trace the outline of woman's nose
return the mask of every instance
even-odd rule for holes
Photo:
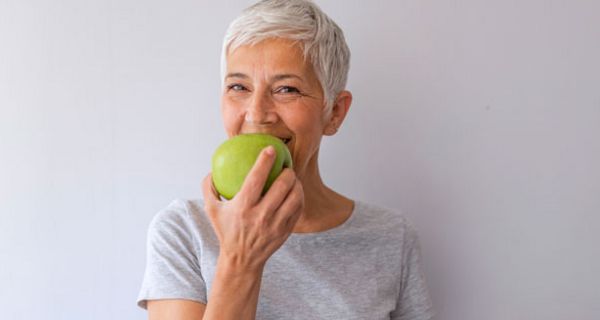
[[[267,94],[256,94],[249,102],[246,112],[245,117],[245,121],[252,124],[256,125],[267,124],[271,124],[277,122],[278,117],[275,111],[275,107],[273,102]]]

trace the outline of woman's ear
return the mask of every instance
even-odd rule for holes
[[[331,114],[324,129],[323,134],[329,136],[336,134],[343,122],[349,110],[350,106],[352,102],[352,95],[350,91],[344,90],[338,94],[336,98],[332,107]]]

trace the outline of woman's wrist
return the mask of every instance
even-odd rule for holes
[[[249,261],[238,256],[234,255],[220,254],[217,261],[217,271],[220,271],[221,275],[225,275],[231,277],[261,277],[264,268],[265,262],[255,261]]]
[[[245,265],[239,263],[239,260],[232,259],[225,255],[220,255],[217,261],[217,267],[215,276],[208,301],[206,311],[203,319],[213,319],[226,320],[255,319],[261,283],[264,264],[251,268]]]

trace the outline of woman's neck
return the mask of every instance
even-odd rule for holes
[[[351,215],[354,205],[353,201],[338,193],[325,185],[321,178],[318,166],[318,149],[308,164],[305,172],[299,178],[302,184],[304,193],[304,209],[299,220],[293,230],[294,233],[308,233],[324,231],[335,227],[346,221]]]

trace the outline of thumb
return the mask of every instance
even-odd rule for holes
[[[204,201],[206,208],[207,209],[215,208],[221,201],[220,196],[213,184],[212,179],[212,175],[210,172],[203,180],[202,186]]]

